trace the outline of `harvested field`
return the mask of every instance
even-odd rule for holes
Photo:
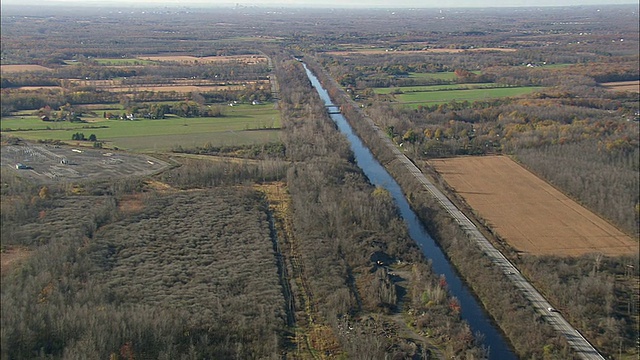
[[[159,84],[125,83],[122,79],[106,80],[93,80],[69,79],[73,86],[90,86],[102,88],[123,87],[127,87],[129,88],[139,86],[165,86],[169,87],[174,86],[218,86],[222,87],[235,86],[240,86],[248,84],[253,84],[260,83],[267,84],[270,82],[266,80],[258,81],[252,81],[224,82],[224,83],[207,80],[177,79],[173,79],[169,80],[165,83]]]
[[[238,90],[242,88],[242,85],[222,86],[207,86],[185,85],[174,86],[170,85],[164,86],[153,86],[143,85],[141,86],[134,86],[114,87],[108,88],[109,91],[118,92],[130,92],[133,90],[140,91],[163,92],[177,92],[181,93],[200,92],[220,91],[225,90]]]
[[[397,54],[422,54],[445,53],[479,52],[486,51],[509,52],[513,52],[517,51],[516,49],[506,48],[478,48],[464,49],[432,48],[434,49],[414,50],[401,50],[379,49],[359,49],[340,51],[332,51],[326,52],[326,54],[342,56],[344,55],[357,54],[390,54],[388,53]]]
[[[156,61],[172,61],[186,63],[208,63],[231,62],[241,62],[247,64],[254,64],[268,61],[266,57],[258,55],[245,55],[223,56],[214,56],[200,57],[181,55],[171,55],[149,56],[138,56],[138,59]]]
[[[51,71],[51,69],[43,66],[37,65],[0,65],[0,73],[8,73],[27,72],[50,71]]]
[[[117,92],[147,91],[160,92],[191,92],[195,91],[202,92],[230,90],[240,90],[247,85],[252,84],[260,84],[269,85],[269,80],[259,81],[247,81],[228,83],[222,83],[203,80],[175,79],[165,84],[127,84],[120,80],[82,80],[72,79],[71,81],[74,86],[89,86],[108,91]]]
[[[445,180],[488,224],[495,231],[513,247],[519,251],[539,255],[577,256],[588,253],[601,253],[612,256],[626,254],[634,254],[638,252],[638,243],[599,217],[575,202],[507,157],[503,156],[489,156],[485,157],[467,157],[433,160],[429,161]]]
[[[600,85],[610,91],[625,91],[636,92],[640,93],[640,79],[635,81],[627,81],[615,82],[601,83]]]
[[[63,89],[59,86],[23,86],[16,89],[23,91],[29,91],[46,90],[61,90]]]

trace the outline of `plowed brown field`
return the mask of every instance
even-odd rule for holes
[[[10,73],[23,72],[46,71],[50,71],[51,69],[43,66],[37,65],[29,65],[25,64],[23,65],[0,65],[0,73]]]
[[[601,83],[600,85],[611,91],[623,91],[640,92],[640,79],[635,81],[627,81],[615,82]]]
[[[222,56],[213,56],[199,57],[184,55],[143,55],[138,57],[139,59],[157,61],[173,61],[185,63],[205,63],[228,62],[240,62],[248,64],[254,64],[267,61],[266,57],[258,55],[244,55]]]
[[[485,157],[466,157],[429,161],[455,191],[504,239],[517,250],[533,254],[576,256],[588,253],[602,253],[606,255],[634,254],[638,252],[638,243],[599,217],[572,200],[507,157],[503,156],[489,156]]]
[[[452,53],[475,52],[491,51],[500,52],[514,52],[518,50],[510,48],[473,48],[469,49],[429,48],[431,49],[417,50],[397,50],[375,49],[359,49],[339,51],[328,51],[326,54],[342,56],[359,53],[364,54],[402,54],[435,53]]]

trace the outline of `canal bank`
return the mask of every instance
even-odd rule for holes
[[[372,183],[386,189],[393,197],[403,218],[407,224],[410,236],[422,249],[426,257],[431,259],[434,271],[445,276],[450,293],[458,299],[462,308],[461,317],[468,322],[473,332],[477,334],[480,341],[489,351],[490,359],[516,359],[507,342],[473,295],[467,286],[460,278],[449,262],[446,256],[427,232],[405,197],[399,185],[375,158],[369,150],[353,131],[344,116],[339,113],[332,113],[331,118],[349,141],[357,163]],[[333,106],[332,100],[327,92],[321,85],[319,80],[304,66],[309,78],[326,106]]]
[[[580,347],[572,346],[576,337],[558,329],[551,320],[547,311],[541,313],[529,299],[528,293],[524,293],[500,267],[492,264],[491,260],[448,213],[442,208],[440,203],[428,192],[416,176],[410,176],[406,164],[398,160],[397,149],[384,132],[373,123],[356,104],[324,70],[313,58],[309,58],[310,67],[318,72],[335,102],[341,109],[350,124],[400,185],[417,215],[445,252],[447,257],[464,278],[486,310],[508,340],[519,358],[538,358],[551,357],[567,359],[590,358],[592,352],[598,355],[585,339]],[[589,345],[589,353],[581,350]]]

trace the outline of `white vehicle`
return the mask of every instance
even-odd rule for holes
[[[558,310],[556,310],[556,309],[552,307],[548,307],[547,310],[550,312],[558,312]]]

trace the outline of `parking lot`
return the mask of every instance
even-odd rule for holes
[[[23,143],[19,145],[2,145],[0,167],[5,168],[10,168],[22,177],[38,183],[65,182],[74,182],[88,180],[101,180],[133,176],[148,175],[165,168],[170,164],[147,155],[132,154],[110,150],[79,148],[41,144]]]

